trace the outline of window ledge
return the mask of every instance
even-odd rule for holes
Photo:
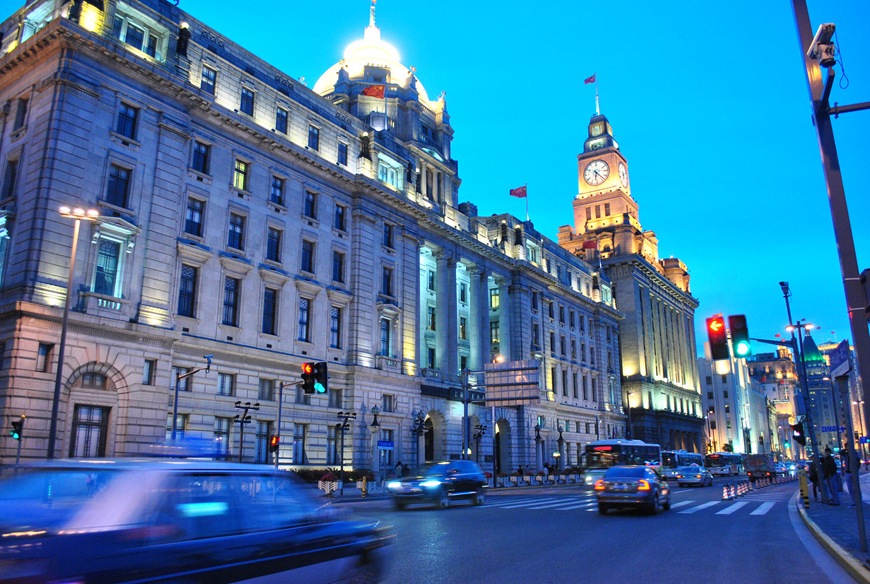
[[[198,181],[208,185],[211,185],[214,179],[209,175],[205,173],[198,171],[191,167],[188,167],[188,173],[190,177]]]
[[[110,131],[110,137],[112,141],[121,143],[122,145],[131,147],[134,149],[139,149],[141,146],[141,142],[133,138],[128,137],[120,134],[114,131]]]

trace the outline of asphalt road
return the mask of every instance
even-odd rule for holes
[[[393,510],[390,499],[372,500],[352,504],[355,514],[379,519],[397,531],[397,545],[385,583],[425,582],[430,583],[585,582],[606,583],[643,582],[772,583],[797,581],[843,583],[854,582],[821,548],[799,519],[794,506],[795,482],[765,488],[731,501],[722,501],[722,485],[728,479],[717,479],[714,487],[673,487],[672,508],[653,517],[629,510],[599,515],[592,490],[576,486],[530,489],[511,489],[489,492],[485,506],[477,507],[461,502],[446,509],[414,508],[400,512]]]

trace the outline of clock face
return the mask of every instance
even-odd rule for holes
[[[618,165],[618,172],[621,183],[624,187],[628,187],[628,181],[627,168],[621,161]]]
[[[599,159],[591,162],[586,166],[583,176],[586,182],[591,185],[595,186],[599,185],[605,181],[609,175],[609,167],[605,161]]]

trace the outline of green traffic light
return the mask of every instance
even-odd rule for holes
[[[734,347],[736,355],[739,357],[743,357],[747,356],[751,354],[751,347],[749,343],[745,341],[740,341]]]
[[[316,382],[315,381],[314,388],[315,392],[319,394],[321,394],[326,393],[326,389],[322,383]]]

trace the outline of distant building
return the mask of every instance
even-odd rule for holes
[[[795,370],[795,365],[790,350],[785,347],[778,347],[774,353],[761,353],[753,355],[746,360],[750,376],[760,384],[769,401],[776,408],[776,419],[775,428],[777,438],[782,447],[783,455],[789,459],[804,458],[805,453],[800,445],[794,442],[792,435],[791,425],[798,421],[796,414],[798,410],[796,399],[799,389],[798,377]]]
[[[573,226],[559,227],[558,243],[594,266],[598,265],[612,283],[617,305],[625,318],[620,327],[620,359],[624,401],[629,403],[632,437],[659,444],[667,448],[702,451],[704,443],[704,413],[701,407],[700,388],[695,352],[694,314],[699,302],[691,295],[688,268],[677,258],[659,259],[658,240],[654,232],[642,228],[639,218],[639,205],[632,196],[628,161],[615,141],[611,125],[605,116],[596,113],[588,123],[588,137],[578,158],[578,193],[573,203]]]

